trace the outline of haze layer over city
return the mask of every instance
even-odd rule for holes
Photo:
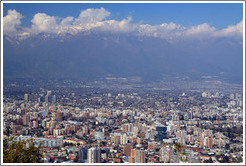
[[[3,105],[2,118],[3,163],[65,163],[69,164],[78,163],[122,163],[128,164],[143,163],[147,164],[156,163],[164,164],[169,163],[177,164],[202,163],[244,163],[243,138],[243,37],[244,33],[243,24],[243,3],[3,3],[3,56]]]

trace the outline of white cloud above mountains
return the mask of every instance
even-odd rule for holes
[[[197,38],[199,39],[215,37],[233,37],[237,38],[242,39],[243,35],[243,21],[235,25],[231,25],[224,29],[218,30],[214,27],[212,27],[206,23],[190,27],[186,27],[173,23],[165,23],[158,25],[153,25],[136,23],[132,23],[132,18],[130,17],[119,21],[110,19],[106,19],[112,14],[104,8],[100,8],[96,9],[89,9],[82,11],[78,17],[76,18],[70,16],[65,18],[61,18],[54,16],[50,16],[44,13],[36,13],[31,21],[32,24],[31,27],[21,27],[21,20],[23,17],[20,13],[15,10],[8,10],[8,14],[3,18],[3,26],[4,34],[10,36],[16,36],[22,38],[24,38],[41,33],[56,34],[72,34],[74,35],[80,32],[87,31],[98,31],[102,32],[123,33],[128,33],[132,32],[137,35],[144,36],[149,36],[172,40],[181,38],[190,39]]]
[[[82,25],[90,24],[94,24],[98,22],[100,22],[107,18],[111,13],[103,8],[99,8],[101,9],[88,9],[81,12],[78,18],[76,18],[74,24],[77,25],[84,26]]]
[[[18,26],[21,24],[21,20],[23,17],[20,13],[15,10],[8,10],[8,14],[3,18],[3,29],[5,34],[7,34],[16,33],[17,31]]]
[[[53,16],[49,16],[44,13],[39,13],[35,15],[31,21],[32,22],[32,26],[31,31],[35,33],[45,32],[50,33],[56,33],[57,31],[58,26],[57,25],[57,21],[56,17]]]
[[[216,32],[215,36],[231,36],[242,37],[243,33],[243,19],[242,21],[235,25],[231,25],[229,26],[225,29],[220,30]]]

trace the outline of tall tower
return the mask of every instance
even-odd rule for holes
[[[49,100],[49,96],[47,94],[45,97],[45,101],[48,105]]]
[[[88,149],[88,156],[87,154],[88,159],[88,163],[99,163],[100,162],[99,149],[97,148],[91,147],[93,148]]]
[[[79,149],[79,158],[78,162],[81,163],[85,163],[87,159],[88,147],[86,146],[82,147]]]
[[[56,102],[56,95],[53,95],[52,100],[52,104],[55,104]]]
[[[162,147],[159,151],[160,161],[164,161],[162,162],[167,163],[171,161],[171,156],[173,152],[170,147],[166,146],[167,147]]]
[[[27,102],[28,102],[29,98],[28,94],[24,94],[24,101]]]
[[[135,163],[146,163],[146,156],[144,151],[142,150],[136,150],[135,153]]]
[[[26,114],[26,115],[23,116],[23,125],[29,125],[30,121],[30,116]]]

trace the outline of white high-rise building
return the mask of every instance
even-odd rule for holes
[[[120,143],[123,144],[123,145],[128,143],[128,138],[127,134],[123,134],[120,139]]]
[[[164,161],[162,162],[166,163],[171,161],[171,157],[173,152],[171,148],[167,146],[163,147],[162,147],[159,152],[160,157],[160,161]]]
[[[56,95],[53,95],[52,99],[52,103],[55,104],[56,102]]]
[[[100,156],[99,155],[99,149],[93,147],[89,149],[88,148],[88,153],[87,158],[88,156],[87,160],[88,158],[88,163],[99,163]]]
[[[26,103],[29,99],[28,94],[24,94],[24,99]]]

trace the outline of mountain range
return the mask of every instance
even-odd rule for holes
[[[225,37],[206,39],[182,40],[182,39],[173,41],[154,37],[138,36],[131,34],[87,33],[83,32],[75,36],[71,35],[64,35],[62,36],[41,34],[22,40],[7,37],[3,36],[3,67],[4,79],[26,78],[47,79],[82,79],[95,80],[100,78],[113,77],[121,77],[125,78],[134,77],[139,77],[145,81],[156,81],[165,79],[167,77],[187,77],[193,80],[207,78],[214,78],[225,81],[239,83],[243,83],[243,43],[233,38]]]

